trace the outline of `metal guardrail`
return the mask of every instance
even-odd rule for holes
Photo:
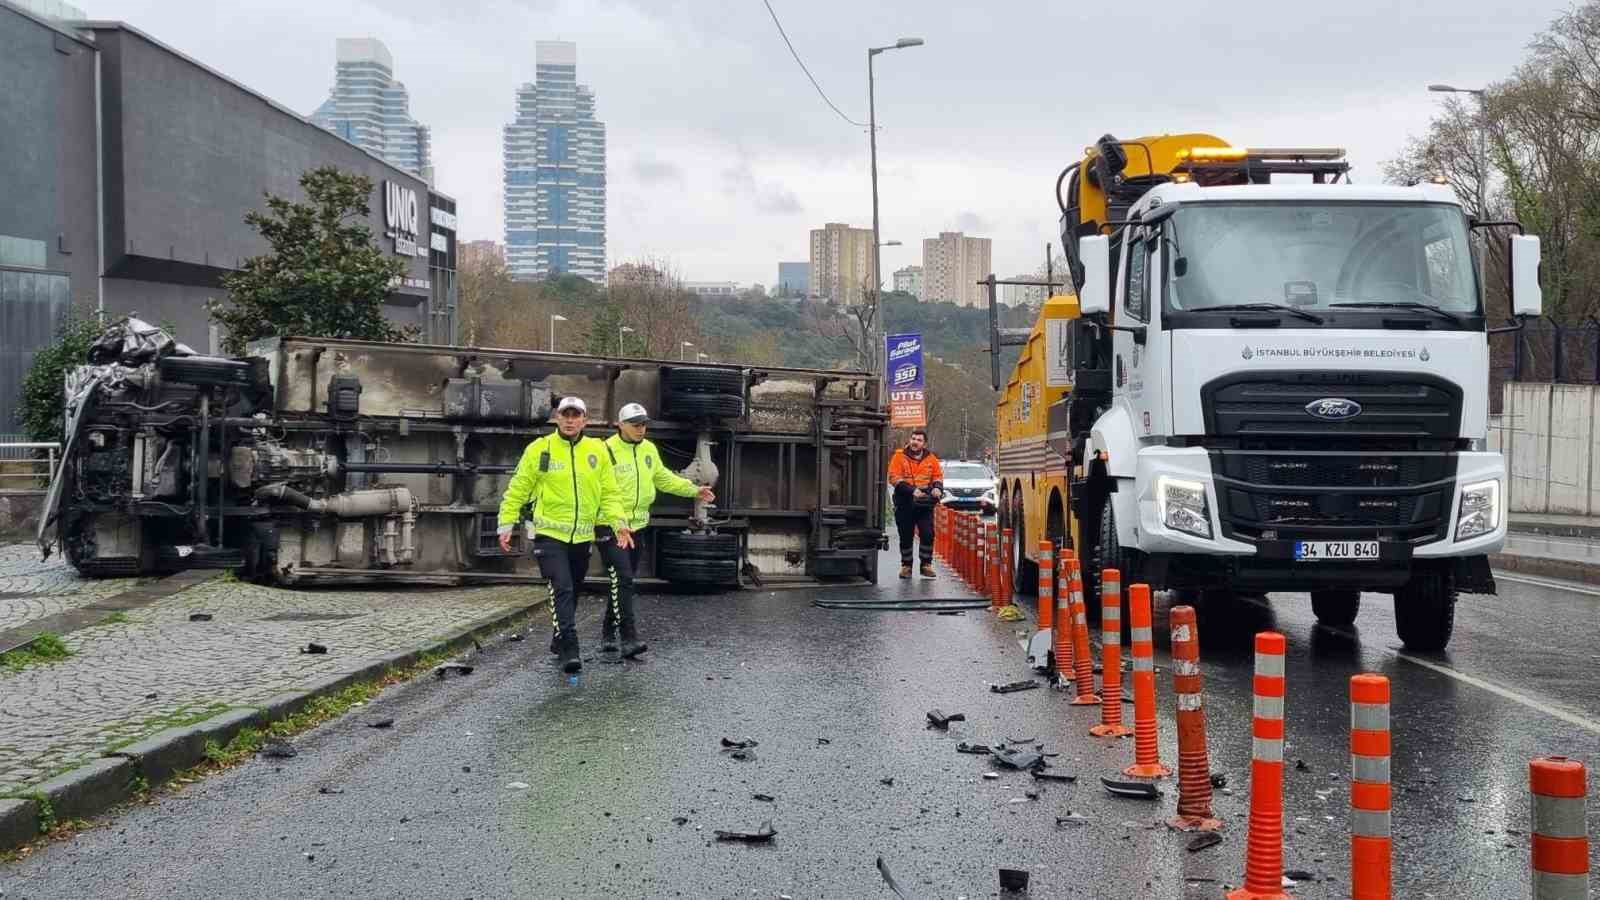
[[[0,490],[46,490],[55,475],[62,446],[59,442],[0,442]]]

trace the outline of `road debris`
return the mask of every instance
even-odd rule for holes
[[[1283,872],[1283,877],[1294,882],[1314,882],[1318,880],[1316,875],[1310,871],[1297,869],[1285,869]]]
[[[304,648],[301,648],[300,653],[310,655],[320,655],[327,654],[329,651],[327,646],[312,642],[307,644]]]
[[[1003,767],[1014,770],[1027,770],[1048,765],[1040,753],[1029,751],[1021,751],[1009,750],[1002,752],[995,752],[990,754],[997,764]]]
[[[931,727],[947,730],[951,722],[967,721],[964,713],[955,713],[947,715],[937,708],[928,711],[926,715]]]
[[[525,640],[527,636],[525,632],[521,631],[513,631],[507,638],[508,642],[521,642]]]
[[[513,790],[524,790],[531,787],[528,783],[520,781],[514,781],[507,784],[507,788]]]
[[[1068,815],[1055,817],[1055,823],[1057,827],[1081,827],[1089,824],[1091,820],[1077,813],[1069,811]]]
[[[1295,762],[1295,771],[1302,772],[1309,772],[1311,770],[1307,763],[1302,759],[1297,758]]]
[[[392,728],[395,723],[395,719],[391,718],[386,718],[368,724],[368,727],[374,729],[387,729]]]
[[[985,772],[982,777],[987,780],[995,780],[999,778],[999,773],[991,771],[989,772]]]
[[[1077,776],[1063,773],[1053,773],[1044,771],[1037,769],[1033,769],[1030,774],[1037,780],[1067,783],[1075,783]]]
[[[201,612],[191,613],[189,617],[189,621],[194,622],[208,622],[213,621],[213,614]]]
[[[1221,789],[1226,787],[1228,783],[1228,777],[1226,773],[1218,771],[1210,774],[1210,784],[1215,789]]]
[[[760,793],[756,793],[752,795],[752,799],[762,802],[775,802],[775,797],[771,795]]]
[[[831,740],[827,738],[823,737],[816,737],[817,746],[823,746],[831,744]]]
[[[1133,799],[1152,800],[1162,796],[1162,792],[1153,784],[1145,782],[1121,781],[1102,776],[1101,781],[1106,790],[1116,796]]]
[[[691,820],[684,816],[676,816],[671,820],[675,825],[680,827],[686,824]]]
[[[264,741],[260,751],[263,756],[274,758],[293,758],[299,754],[293,745],[286,741],[278,739],[269,738]]]
[[[1186,850],[1191,853],[1199,852],[1222,843],[1222,836],[1215,832],[1208,832],[1200,835],[1189,841],[1186,846]]]
[[[974,744],[966,742],[959,742],[955,749],[959,753],[978,755],[989,755],[994,752],[989,746],[981,744]]]
[[[758,740],[748,738],[742,741],[737,741],[724,737],[721,740],[721,746],[725,749],[747,749],[759,746]]]
[[[436,666],[433,670],[435,677],[439,680],[444,680],[451,671],[461,676],[471,675],[476,668],[472,665],[457,661],[452,661]]]
[[[896,780],[892,777],[887,777],[879,779],[879,783],[885,786],[893,787]]]
[[[345,793],[345,790],[341,788],[335,788],[325,786],[318,788],[318,793],[322,795],[341,795]]]
[[[887,865],[880,855],[876,860],[876,866],[886,886],[898,897],[903,898],[903,900],[911,900],[911,895],[905,892],[898,884],[889,870]]]
[[[1004,684],[994,685],[990,685],[989,691],[1002,694],[1023,691],[1040,688],[1040,684],[1036,681],[1030,680],[1023,680]]]
[[[777,833],[770,820],[765,820],[757,831],[732,831],[718,830],[714,831],[716,839],[720,841],[730,841],[752,843],[763,843],[770,842]]]
[[[1030,880],[1030,874],[1028,870],[1001,868],[998,871],[1000,889],[1004,891],[1026,891]]]

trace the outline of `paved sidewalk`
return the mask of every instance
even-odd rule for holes
[[[270,700],[367,667],[395,653],[419,649],[492,616],[511,614],[543,599],[530,587],[331,589],[288,591],[218,578],[192,586],[110,622],[62,635],[73,656],[58,662],[32,665],[16,673],[0,668],[0,797],[23,794],[54,775],[98,758],[108,751],[176,724],[226,710],[261,706]],[[33,547],[0,546],[0,627],[14,627],[37,618],[103,600],[134,585],[136,580],[93,581],[80,579],[58,557],[41,564]],[[327,655],[303,654],[299,649],[314,641],[329,648]],[[211,613],[213,621],[189,621],[195,612]]]
[[[1557,536],[1600,538],[1600,517],[1566,514],[1511,513],[1508,522],[1508,529],[1514,534],[1541,534]]]

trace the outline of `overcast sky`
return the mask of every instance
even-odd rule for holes
[[[994,239],[994,266],[1002,277],[1038,267],[1047,241],[1059,242],[1052,188],[1057,173],[1099,135],[1207,131],[1240,145],[1344,146],[1360,182],[1381,180],[1380,165],[1425,125],[1440,96],[1424,90],[1434,80],[1470,87],[1503,77],[1522,59],[1529,40],[1569,5],[1558,0],[1408,0],[1169,2],[930,2],[926,0],[771,0],[801,56],[835,103],[857,122],[867,119],[865,48],[916,35],[928,43],[877,57],[882,237],[906,243],[884,251],[885,271],[920,262],[920,239],[951,229]],[[533,79],[536,39],[576,41],[579,81],[593,87],[609,141],[608,251],[611,264],[643,257],[667,257],[686,279],[775,283],[777,261],[807,259],[809,229],[833,220],[871,227],[866,130],[848,125],[822,102],[789,55],[761,0],[228,0],[76,0],[91,17],[122,19],[305,115],[326,97],[334,75],[335,37],[370,36],[384,40],[410,93],[412,115],[432,128],[437,188],[459,199],[462,239],[502,238],[500,137],[518,84]]]

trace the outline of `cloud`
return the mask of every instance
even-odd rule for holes
[[[725,168],[721,174],[724,193],[754,207],[757,211],[770,215],[794,215],[803,211],[803,206],[798,196],[778,182],[758,179],[750,163],[742,159],[737,165]]]
[[[987,236],[993,229],[988,220],[971,211],[964,211],[955,217],[955,230],[971,236]]]
[[[646,184],[681,183],[684,179],[684,171],[680,166],[669,161],[648,157],[640,157],[635,159],[632,165],[632,174],[641,182]]]

